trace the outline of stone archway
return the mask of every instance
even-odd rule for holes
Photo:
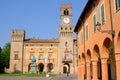
[[[70,74],[70,67],[69,63],[65,63],[63,66],[63,73],[65,73],[69,72]]]
[[[53,64],[52,63],[48,63],[47,68],[48,71],[46,72],[53,72]]]
[[[38,65],[38,69],[41,74],[44,70],[44,64],[43,63],[39,63]]]
[[[115,61],[114,52],[114,48],[113,43],[110,38],[107,37],[107,39],[106,37],[103,43],[103,48],[104,50],[103,51],[109,55],[109,57],[107,61],[108,67],[108,79],[111,80],[115,80]]]

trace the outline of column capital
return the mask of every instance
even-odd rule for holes
[[[101,58],[101,62],[103,63],[107,63],[108,58]]]

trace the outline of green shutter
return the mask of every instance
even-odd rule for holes
[[[93,23],[94,29],[94,33],[96,33],[96,13],[93,17]]]
[[[104,11],[104,4],[102,4],[101,9],[101,20],[102,18],[101,22],[102,20],[102,24],[103,26],[105,22]]]

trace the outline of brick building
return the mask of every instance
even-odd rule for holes
[[[120,71],[120,21],[120,0],[88,0],[88,1],[82,13],[79,18],[74,31],[75,31],[77,35],[78,53],[78,79],[80,80],[84,80],[85,77],[86,79],[87,80],[120,80],[120,75],[119,77]]]
[[[18,72],[28,73],[30,71],[31,59],[33,57],[37,58],[36,59],[36,64],[37,72],[40,73],[45,72],[60,73],[64,73],[68,72],[72,74],[75,73],[77,73],[77,59],[76,57],[77,53],[76,40],[74,40],[74,28],[72,24],[72,5],[64,4],[66,5],[61,5],[60,12],[60,25],[58,31],[59,35],[58,33],[59,38],[57,39],[39,39],[33,38],[25,39],[25,31],[23,30],[12,30],[11,33],[11,44],[10,61],[10,67],[8,71],[9,72],[11,73]]]

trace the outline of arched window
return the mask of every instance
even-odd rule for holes
[[[64,15],[69,15],[69,12],[66,8],[64,11]]]
[[[65,42],[65,47],[68,47],[68,42]]]

